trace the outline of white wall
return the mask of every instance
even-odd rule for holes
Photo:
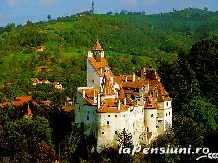
[[[87,59],[87,86],[90,87],[92,86],[99,91],[100,91],[100,75],[99,75],[94,67],[91,62]]]

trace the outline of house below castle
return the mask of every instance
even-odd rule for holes
[[[105,58],[103,49],[97,40],[91,51],[88,52],[87,61],[87,87],[78,87],[77,94],[77,98],[75,114],[75,123],[78,123],[84,126],[84,134],[88,136],[95,135],[97,142],[97,151],[100,151],[105,148],[117,146],[117,133],[120,133],[124,130],[132,134],[132,138],[133,144],[144,143],[148,144],[159,135],[165,133],[168,128],[172,125],[172,108],[171,104],[172,100],[169,96],[169,94],[164,88],[160,81],[160,78],[155,70],[151,68],[143,68],[143,67],[136,72],[130,75],[123,75],[115,76],[111,70]]]

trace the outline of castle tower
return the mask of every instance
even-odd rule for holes
[[[32,117],[32,115],[33,115],[29,106],[29,102],[28,105],[27,111],[24,116],[24,118]]]
[[[93,48],[92,47],[93,55],[93,56],[96,61],[97,62],[101,62],[101,57],[105,57],[100,54],[103,52],[103,49],[98,41],[99,40],[97,40]]]
[[[145,131],[148,132],[157,133],[156,124],[157,110],[157,106],[153,98],[151,97],[146,97],[146,101],[144,113],[145,127]]]
[[[108,69],[108,72],[110,77],[114,75],[113,74],[109,67],[105,58],[104,57],[104,51],[102,47],[98,41],[98,39],[95,44],[91,50],[91,51],[88,52],[87,65],[87,85],[88,87],[92,87],[96,89],[100,92],[104,91],[103,90],[102,84],[105,70]]]

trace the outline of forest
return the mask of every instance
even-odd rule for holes
[[[51,15],[47,15],[48,20],[34,23],[28,20],[25,25],[17,25],[11,22],[5,27],[0,27],[0,103],[13,101],[18,96],[31,96],[32,100],[20,106],[1,105],[0,110],[0,162],[6,163],[25,162],[52,162],[56,160],[67,163],[76,162],[86,163],[101,162],[118,163],[122,162],[151,163],[169,163],[218,162],[207,158],[196,160],[203,153],[188,155],[176,155],[172,154],[160,155],[146,155],[142,153],[138,153],[134,156],[126,154],[119,154],[117,149],[106,149],[100,153],[92,152],[92,146],[96,141],[91,137],[84,137],[82,128],[79,128],[73,124],[74,118],[74,110],[68,111],[61,108],[66,104],[68,99],[76,100],[76,91],[78,86],[86,86],[86,61],[87,53],[98,39],[104,49],[107,60],[114,74],[130,74],[136,71],[142,66],[155,68],[161,78],[161,82],[169,93],[173,100],[173,127],[164,135],[159,136],[150,146],[157,147],[186,147],[190,145],[194,148],[201,147],[208,147],[212,153],[218,153],[218,130],[217,126],[218,122],[217,110],[218,100],[218,76],[217,72],[218,54],[218,12],[211,12],[206,9],[188,8],[179,11],[147,15],[143,12],[130,12],[125,10],[115,13],[97,14],[83,13],[52,19]],[[42,80],[47,80],[52,83],[60,82],[64,89],[56,89],[50,84],[33,85],[31,78]],[[32,118],[23,118],[28,106],[31,106]],[[50,100],[49,106],[40,102]],[[47,70],[39,70],[43,65]],[[43,51],[39,49],[45,47]]]

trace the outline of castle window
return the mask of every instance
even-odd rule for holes
[[[89,114],[89,110],[87,113]]]
[[[87,120],[89,120],[89,116],[87,116]]]
[[[170,116],[170,111],[169,114]]]
[[[110,115],[107,116],[110,117]]]
[[[79,109],[80,111],[80,107],[79,105]]]
[[[107,121],[107,124],[109,124],[109,121]]]
[[[117,118],[117,115],[114,116]]]
[[[168,107],[168,102],[166,103],[167,105]]]
[[[115,134],[117,134],[117,131],[115,131]]]
[[[167,117],[167,112],[166,115]]]
[[[94,80],[91,81],[94,83]]]
[[[104,132],[101,133],[104,134]]]
[[[153,117],[153,114],[151,114],[151,117]]]

